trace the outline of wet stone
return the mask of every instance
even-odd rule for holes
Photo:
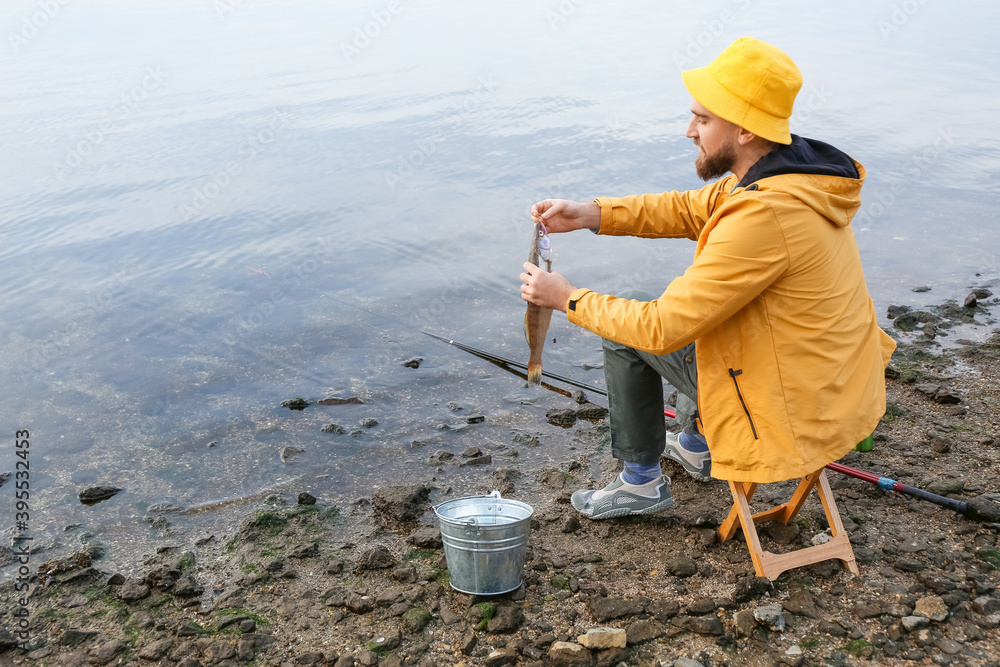
[[[608,414],[608,409],[602,406],[591,403],[585,403],[575,410],[577,418],[592,421],[598,421],[604,419]]]
[[[124,489],[111,486],[96,486],[85,489],[79,493],[79,499],[81,503],[88,505],[99,503],[116,495]]]
[[[359,397],[353,396],[348,398],[338,397],[329,397],[318,401],[317,405],[330,406],[335,406],[349,404],[363,404],[363,401]]]
[[[359,422],[362,427],[367,428],[372,428],[378,425],[378,420],[372,417],[368,417],[363,419]]]
[[[288,462],[296,456],[305,452],[304,448],[297,446],[284,446],[279,451],[279,457],[284,462]]]
[[[546,420],[553,425],[564,426],[568,427],[575,423],[577,416],[576,411],[571,409],[549,409],[546,414]]]
[[[282,401],[281,406],[293,410],[302,411],[311,404],[305,399],[300,397]]]
[[[450,452],[443,450],[439,450],[429,457],[428,462],[429,465],[439,465],[445,461],[450,460],[454,458],[454,454]]]
[[[420,365],[423,361],[423,357],[416,356],[406,360],[402,362],[402,366],[415,369],[418,369]]]
[[[487,454],[468,459],[463,465],[466,466],[470,466],[487,465],[492,463],[492,456]]]
[[[329,423],[321,428],[321,431],[327,433],[340,434],[344,434],[346,431],[345,427],[339,424],[335,423]]]

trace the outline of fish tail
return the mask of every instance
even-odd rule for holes
[[[536,386],[541,384],[542,374],[542,367],[541,363],[533,364],[529,362],[528,366],[527,375],[529,385],[534,385]]]

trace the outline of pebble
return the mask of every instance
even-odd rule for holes
[[[754,608],[754,618],[758,621],[767,625],[773,631],[779,632],[785,630],[785,621],[781,604],[777,603],[773,603]]]
[[[424,358],[419,356],[415,356],[402,362],[401,365],[409,368],[418,369]]]

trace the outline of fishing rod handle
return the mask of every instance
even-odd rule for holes
[[[968,505],[964,502],[945,497],[904,484],[897,482],[895,489],[906,494],[922,499],[950,509],[959,513],[964,514]]]

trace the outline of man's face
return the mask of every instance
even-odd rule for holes
[[[720,177],[732,170],[737,160],[736,149],[736,139],[737,127],[712,113],[698,102],[693,100],[691,111],[693,115],[685,135],[692,139],[699,150],[695,165],[698,177],[706,181]]]

